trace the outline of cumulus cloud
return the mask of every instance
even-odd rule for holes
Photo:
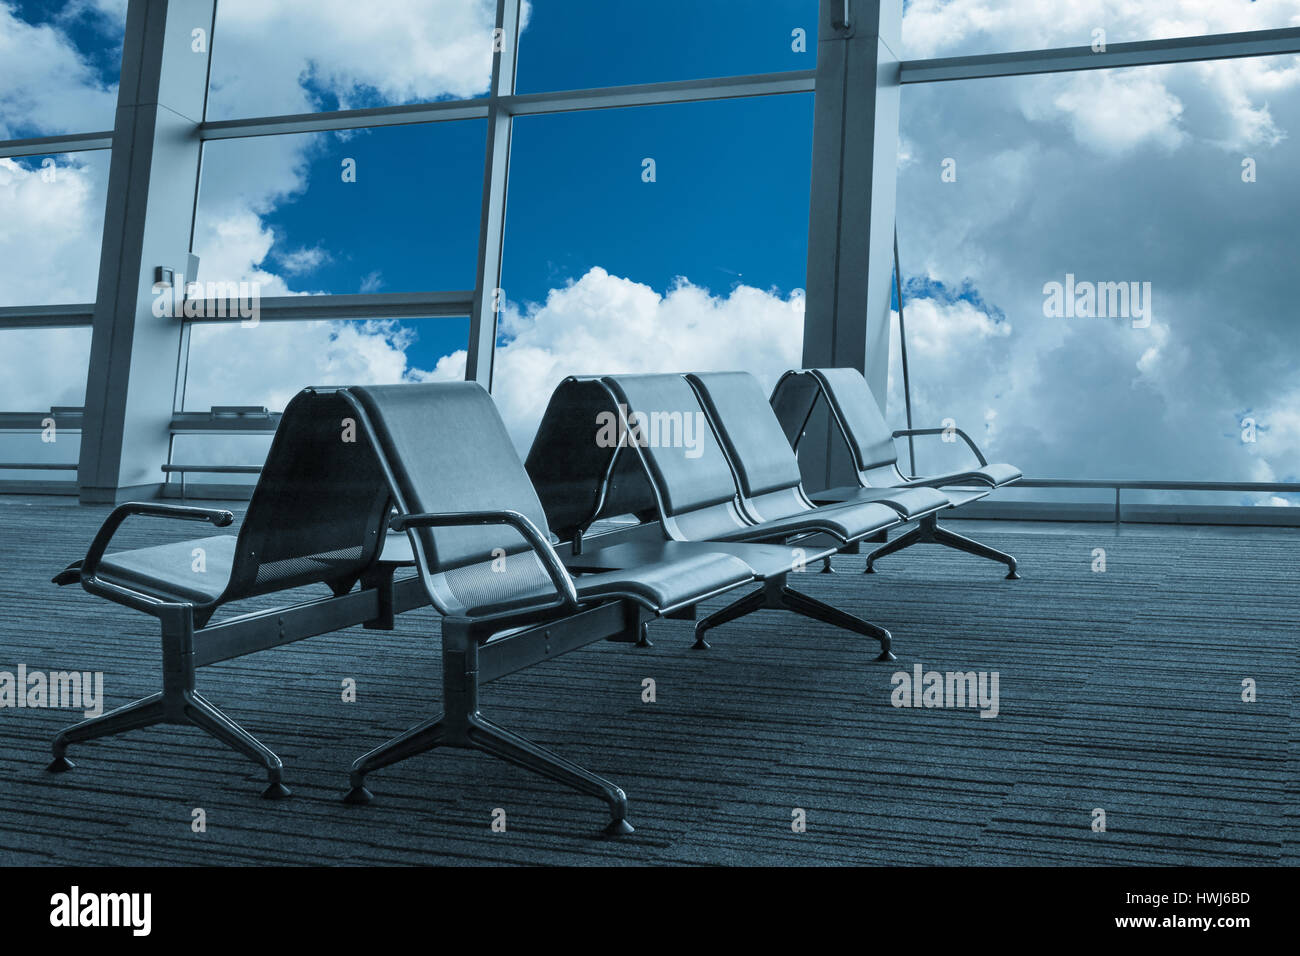
[[[406,352],[416,333],[398,323],[385,321],[353,322],[310,321],[306,322],[264,322],[248,327],[236,324],[213,324],[192,329],[192,353],[223,356],[222,362],[191,362],[188,368],[185,401],[187,410],[200,410],[237,401],[241,404],[258,404],[280,411],[302,387],[355,384],[392,384],[424,376],[408,368]]]
[[[899,202],[905,273],[927,280],[908,289],[907,318],[917,425],[953,418],[997,456],[1044,476],[1287,479],[1300,474],[1300,395],[1294,388],[1295,334],[1287,311],[1297,197],[1275,183],[1295,162],[1286,128],[1300,103],[1300,67],[1292,56],[907,88],[904,95]],[[481,94],[489,80],[490,2],[444,1],[390,5],[358,26],[353,4],[224,0],[214,48],[212,118]],[[684,277],[664,291],[596,268],[552,291],[544,302],[508,311],[496,360],[496,395],[515,442],[525,450],[550,391],[567,374],[748,367],[766,381],[799,362],[802,317],[787,296],[742,285],[718,294]],[[906,57],[1087,44],[1100,26],[1110,42],[1277,27],[1300,21],[1300,2],[1116,0],[1055,4],[1026,0],[913,0],[904,17]],[[403,381],[463,377],[465,353],[445,357],[433,370],[410,367],[410,332],[392,324],[266,323],[254,330],[225,326],[194,330],[233,358],[228,366],[190,367],[188,407],[240,401],[280,407],[304,382]],[[207,278],[254,278],[269,295],[309,291],[309,259],[342,251],[278,245],[266,217],[304,188],[313,136],[214,144],[203,174],[204,209],[195,243]],[[17,31],[48,54],[43,64],[16,46],[19,62],[0,56],[0,92],[1,125],[85,93],[88,111],[107,94],[55,30]],[[1150,280],[1156,289],[1156,318],[1147,330],[1101,319],[1060,320],[1042,316],[1042,285],[1068,272],[1099,281]],[[54,228],[30,251],[0,230],[0,256],[42,256],[62,265],[84,249],[85,232],[58,233],[53,223],[85,218],[93,204],[72,178],[50,207],[33,205],[31,175],[0,164],[0,197],[25,195],[24,214]],[[57,278],[59,265],[45,272],[46,293],[14,292],[28,302],[75,298],[76,282]],[[1238,165],[1244,150],[1260,160],[1261,182],[1243,188]],[[896,357],[890,380],[890,418],[902,423],[901,383]],[[51,76],[48,88],[8,83],[6,70]],[[1258,443],[1241,442],[1243,408],[1260,422]],[[939,162],[956,158],[958,182],[940,185]]]
[[[208,113],[211,119],[312,111],[324,107],[344,109],[480,95],[487,89],[491,72],[495,3],[490,0],[386,0],[368,3],[363,17],[352,0],[221,0],[213,39],[212,84]]]
[[[0,2],[0,139],[106,130],[112,127],[117,95],[116,83],[104,83],[94,67],[58,25],[49,23],[33,25],[18,17],[12,3]]]
[[[577,280],[550,292],[544,304],[508,312],[503,322],[504,343],[497,348],[493,392],[515,443],[522,453],[528,449],[551,391],[567,375],[730,369],[748,369],[770,388],[782,371],[800,364],[803,318],[801,296],[783,296],[740,284],[723,296],[681,278],[662,295],[647,285],[594,268]],[[464,378],[465,352],[458,352],[443,359],[429,378]]]
[[[483,95],[490,84],[495,4],[492,0],[387,0],[369,5],[363,18],[350,0],[286,0],[271,5],[259,0],[221,0],[213,40],[209,119],[310,112],[328,108],[351,108]],[[279,205],[305,192],[310,158],[336,134],[310,134],[219,142],[207,146],[194,243],[204,281],[257,281],[266,295],[315,290],[295,284],[337,252],[329,249],[280,251],[276,245],[288,239],[275,235],[265,220]],[[362,291],[381,289],[382,276],[367,277]]]
[[[95,296],[108,163],[106,151],[21,160],[0,158],[0,277],[0,305],[37,305],[94,301]]]

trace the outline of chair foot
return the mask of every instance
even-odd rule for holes
[[[611,821],[610,827],[616,832],[631,832],[631,827],[626,822],[627,800],[624,792],[612,783],[565,758],[549,751],[515,733],[495,724],[480,713],[474,713],[468,721],[466,745],[556,781],[581,793],[603,800],[609,808]]]
[[[878,662],[896,661],[897,659],[891,650],[885,649],[875,660]]]
[[[280,782],[276,781],[269,784],[267,788],[261,793],[262,799],[275,800],[283,799],[291,796],[292,791]]]
[[[707,650],[711,649],[711,645],[701,636],[697,636],[695,641],[693,644],[691,649],[696,650]]]
[[[633,827],[624,819],[617,819],[610,822],[604,829],[603,833],[607,836],[614,837],[631,834],[635,832]]]
[[[46,768],[47,772],[58,773],[65,772],[76,767],[75,763],[64,756],[56,756]]]
[[[707,649],[709,645],[702,639],[705,632],[724,623],[737,619],[767,606],[767,587],[763,586],[753,591],[729,605],[697,622],[695,629],[696,644],[695,649]]]
[[[828,557],[823,560],[823,565],[819,573],[826,574],[832,574],[837,573],[832,565],[831,558]]]
[[[874,574],[876,573],[874,569],[871,564],[868,564],[865,569],[863,573],[866,574]]]
[[[373,800],[373,795],[365,786],[353,786],[343,798],[343,802],[352,805],[369,805]]]
[[[633,646],[639,648],[649,648],[654,646],[649,637],[649,621],[641,622],[639,633],[639,639]]]
[[[782,587],[779,593],[780,606],[787,610],[878,640],[881,650],[881,656],[876,660],[892,660],[892,636],[887,629],[817,600],[801,592],[789,587]]]
[[[1021,579],[1021,577],[1016,570],[1012,569],[1005,577],[1005,579],[1010,580],[1017,580]]]

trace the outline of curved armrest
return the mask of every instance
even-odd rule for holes
[[[395,516],[390,522],[390,529],[400,532],[417,528],[496,525],[510,525],[523,536],[542,563],[557,591],[558,603],[574,608],[578,605],[576,587],[550,542],[523,513],[507,510],[416,514]]]
[[[987,466],[988,462],[976,444],[962,429],[954,427],[950,428],[938,428],[904,429],[895,431],[892,437],[896,439],[901,437],[918,436],[941,435],[948,433],[954,433],[962,438],[974,454],[982,468]]]
[[[100,562],[112,538],[126,518],[137,515],[209,522],[217,527],[227,527],[235,518],[230,511],[153,503],[131,502],[117,507],[107,518],[93,539],[84,559],[71,565],[53,578],[54,583],[64,585],[79,579],[87,591],[144,612],[154,614],[169,603],[153,596],[128,587],[99,579],[96,573]]]
[[[107,518],[95,536],[81,565],[80,573],[83,581],[87,578],[93,578],[104,553],[120,525],[130,516],[147,516],[209,522],[217,527],[228,527],[234,520],[233,514],[225,510],[140,502],[130,502],[117,507]]]

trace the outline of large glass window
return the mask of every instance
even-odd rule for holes
[[[515,126],[503,278],[505,312],[496,358],[494,393],[518,446],[527,448],[550,392],[566,374],[746,367],[769,379],[798,361],[801,346],[810,182],[812,95],[795,94],[729,101],[521,118]]]
[[[108,150],[56,155],[0,159],[0,306],[45,305],[94,302],[96,293],[110,154]]]
[[[488,92],[491,77],[496,7],[494,0],[424,0],[418,3],[375,0],[362,4],[339,0],[219,0],[214,34],[207,119],[215,120],[385,106],[479,96]]]
[[[1300,159],[1291,127],[1300,115],[1300,60],[1291,56],[1071,74],[972,81],[905,88],[898,208],[913,400],[917,425],[940,425],[948,418],[971,433],[998,460],[1012,460],[1034,477],[1228,481],[1295,481],[1300,472],[1300,432],[1297,340],[1290,308],[1300,201],[1289,173]],[[921,470],[937,468],[954,447],[927,438],[917,449]],[[902,403],[895,374],[890,415],[901,420]]]
[[[1048,3],[1040,0],[906,0],[902,26],[903,58],[910,59],[1082,46],[1186,37],[1300,26],[1300,0],[1074,0]]]
[[[50,329],[0,329],[0,355],[3,355],[5,374],[0,377],[0,411],[43,411],[55,406],[80,406],[84,400],[91,335],[90,327]]]
[[[463,362],[455,372],[448,372],[448,356],[466,350],[468,338],[468,319],[439,318],[418,320],[324,321],[265,321],[249,327],[236,323],[193,324],[190,329],[189,361],[184,373],[183,411],[207,412],[214,406],[252,405],[278,412],[303,387],[363,384],[381,384],[463,377]]]
[[[125,4],[106,0],[6,0],[0,3],[0,140],[108,130],[113,128],[125,21]]]
[[[659,0],[655,4],[610,3],[605,0],[534,0],[521,36],[517,86],[519,93],[612,86],[796,70],[813,70],[816,65],[818,0],[749,0],[743,3],[702,3],[697,0]]]
[[[433,291],[474,287],[486,124],[481,121],[458,121],[329,133],[297,134],[209,142],[205,148],[193,251],[200,256],[199,278],[206,282],[259,282],[263,296],[303,292],[350,293]]]

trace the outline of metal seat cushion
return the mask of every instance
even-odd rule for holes
[[[788,538],[795,535],[823,531],[831,533],[845,541],[853,541],[893,526],[899,522],[899,514],[887,505],[873,503],[857,504],[852,503],[809,510],[764,522],[760,524],[717,535],[713,540],[726,541],[768,541]]]
[[[667,613],[754,580],[754,573],[743,560],[725,554],[707,552],[602,572],[578,575],[573,578],[580,603],[622,598],[630,599],[657,613]],[[496,613],[544,603],[554,595],[554,587],[535,555],[530,553],[505,558],[507,571],[494,570],[490,561],[446,572],[445,579],[448,586],[465,607],[468,614]]]
[[[938,488],[947,485],[958,485],[974,483],[987,484],[994,488],[998,488],[1022,478],[1024,472],[1009,463],[991,463],[979,468],[932,476],[925,476],[908,481],[909,486],[923,484],[928,487]]]
[[[905,487],[863,487],[855,485],[827,489],[812,496],[817,503],[874,502],[886,504],[899,513],[903,520],[909,521],[945,508],[952,508],[986,496],[991,489],[971,492],[952,488],[938,488],[921,485],[912,485]]]
[[[221,535],[107,554],[100,560],[99,575],[110,582],[140,590],[167,601],[188,602],[204,605],[216,602],[226,590],[230,579],[237,539],[234,535]]]
[[[569,566],[592,570],[618,570],[686,558],[702,554],[731,554],[744,563],[756,579],[765,580],[789,573],[835,553],[838,548],[802,542],[793,546],[755,543],[707,542],[658,541],[634,541],[586,550],[565,560]]]

